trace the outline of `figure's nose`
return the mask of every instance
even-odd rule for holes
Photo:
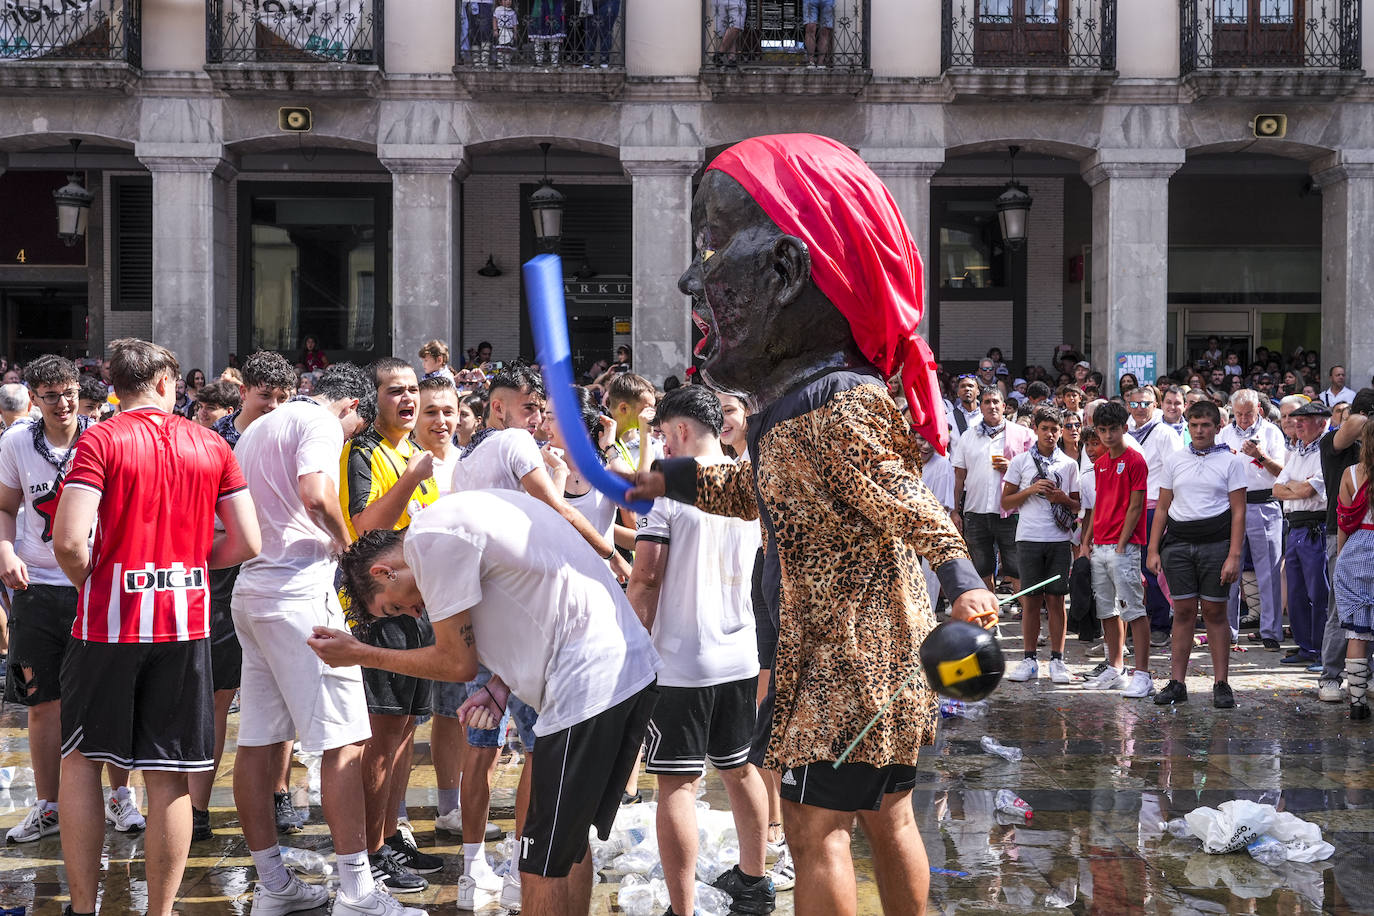
[[[678,285],[679,290],[684,294],[696,297],[700,297],[704,291],[701,279],[700,259],[694,258],[692,262],[679,278]]]

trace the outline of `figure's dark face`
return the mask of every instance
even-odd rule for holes
[[[784,235],[735,179],[717,170],[707,170],[693,203],[692,220],[695,250],[691,264],[679,280],[679,289],[693,297],[693,319],[704,336],[693,355],[703,359],[703,375],[714,386],[747,393],[779,308],[769,289],[768,267],[775,246]]]

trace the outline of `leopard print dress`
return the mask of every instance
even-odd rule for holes
[[[704,511],[750,519],[761,517],[769,537],[764,596],[776,604],[780,627],[774,674],[776,694],[774,720],[764,765],[777,770],[837,759],[862,728],[901,687],[918,664],[917,649],[935,623],[919,561],[923,556],[961,591],[980,584],[962,539],[943,508],[921,481],[918,450],[907,425],[879,378],[843,369],[817,378],[750,418],[750,462],[712,466],[661,461],[670,497],[692,502]],[[935,695],[921,673],[847,759],[876,766],[915,765],[921,746],[933,744],[938,713]]]

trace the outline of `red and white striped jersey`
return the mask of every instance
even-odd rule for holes
[[[213,541],[215,510],[219,501],[242,493],[247,487],[229,447],[219,435],[188,420],[151,407],[125,411],[88,429],[79,439],[71,469],[62,488],[83,488],[101,495],[89,577],[80,590],[78,613],[71,632],[74,638],[95,642],[122,643],[191,641],[208,637],[210,605],[207,562]]]

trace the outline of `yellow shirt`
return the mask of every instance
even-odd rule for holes
[[[395,485],[405,471],[408,461],[420,448],[407,437],[395,448],[373,427],[347,443],[341,455],[340,502],[350,536],[355,541],[358,536],[351,519]],[[435,480],[431,477],[418,484],[393,528],[399,530],[408,527],[412,516],[436,500],[440,494]]]

